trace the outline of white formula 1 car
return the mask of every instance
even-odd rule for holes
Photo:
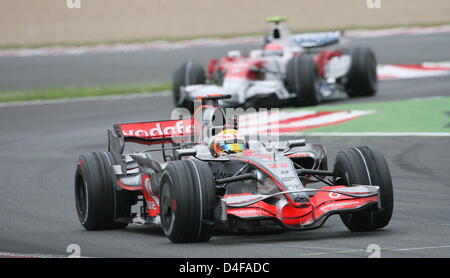
[[[292,34],[282,22],[286,19],[281,17],[273,17],[267,20],[275,24],[270,35],[266,36],[263,47],[244,55],[237,51],[230,51],[227,56],[219,59],[213,59],[209,62],[206,72],[203,67],[192,62],[187,62],[175,71],[173,78],[173,98],[176,106],[192,109],[194,99],[212,94],[225,95],[232,95],[231,99],[221,100],[221,105],[228,107],[247,107],[251,106],[268,107],[294,101],[296,105],[307,106],[316,105],[326,99],[332,98],[335,94],[344,93],[351,97],[375,95],[377,88],[377,64],[375,55],[370,48],[363,46],[351,47],[349,41],[339,32]]]

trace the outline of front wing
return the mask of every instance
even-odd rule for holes
[[[294,191],[285,191],[270,195],[240,194],[228,195],[223,198],[227,208],[227,215],[242,221],[250,221],[268,219],[274,220],[286,228],[300,230],[317,228],[321,226],[329,216],[336,214],[352,212],[364,209],[368,207],[376,204],[380,205],[379,192],[379,187],[375,186],[366,186],[361,185],[352,187],[340,186],[324,187],[320,189],[302,189]],[[282,198],[276,203],[265,201],[271,198],[276,198],[288,194],[297,193],[299,192],[316,193],[309,200],[309,202],[301,204],[291,204],[286,199]]]

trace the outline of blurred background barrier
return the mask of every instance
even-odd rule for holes
[[[71,0],[0,0],[0,46],[26,46],[44,44],[98,42],[188,38],[204,36],[219,36],[242,35],[266,31],[269,25],[265,22],[265,18],[272,15],[283,15],[288,17],[288,22],[292,29],[296,31],[368,27],[378,27],[398,25],[427,24],[450,22],[450,0],[425,1],[421,0],[273,0]]]

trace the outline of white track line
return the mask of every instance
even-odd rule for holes
[[[441,246],[431,246],[423,247],[401,248],[395,248],[397,247],[389,248],[380,248],[381,253],[381,257],[383,257],[383,252],[396,252],[411,251],[415,251],[426,250],[435,249],[450,248],[450,245],[443,245]],[[342,249],[338,250],[334,250],[315,253],[304,253],[299,255],[308,256],[328,255],[335,254],[339,254],[343,255],[347,253],[352,253],[367,252],[367,250],[365,249]]]
[[[420,250],[435,249],[446,248],[450,248],[450,245],[443,245],[441,246],[437,246],[421,247],[408,248],[392,249],[387,251],[405,251]]]
[[[258,133],[263,134],[274,133],[278,133],[278,131],[283,134],[289,130],[293,132],[307,129],[332,125],[357,118],[369,114],[375,113],[375,111],[366,111],[352,110],[350,111],[337,111],[333,113],[324,115],[318,114],[314,111],[301,111],[304,112],[310,112],[310,117],[306,119],[301,119],[295,120],[295,112],[292,113],[293,115],[289,117],[290,112],[284,112],[288,117],[285,119],[293,119],[291,122],[285,123],[279,121],[276,116],[274,117],[270,117],[270,122],[266,124],[264,120],[269,117],[262,117],[263,122],[259,121],[261,117],[253,117],[252,124],[248,121],[242,121],[243,126],[246,126],[246,128],[241,127],[243,133],[246,134]]]
[[[303,249],[308,249],[325,250],[319,253],[315,253],[305,254],[306,255],[324,255],[338,253],[367,252],[366,249],[345,249],[341,248],[323,247],[313,246],[285,245],[287,244],[281,245],[272,244],[256,243],[243,243],[241,244],[256,246],[261,246],[275,248],[280,247],[284,248]],[[398,252],[407,251],[424,250],[435,249],[450,248],[450,245],[441,245],[439,246],[413,247],[400,248],[396,247],[385,248],[381,248],[381,252]],[[229,242],[226,239],[225,242]]]
[[[0,252],[0,258],[68,258],[68,256],[67,255],[63,255],[45,254],[32,254],[22,253],[4,252]]]
[[[404,79],[419,78],[437,76],[450,75],[450,63],[447,61],[443,61],[445,62],[431,63],[427,62],[416,65],[395,65],[397,64],[389,65],[378,65],[377,70],[378,76],[380,80],[391,80]]]
[[[303,254],[307,256],[324,255],[339,253],[344,253],[363,252],[367,250],[363,249],[345,249],[324,247],[310,246],[283,245],[251,243],[242,243],[246,245],[261,246],[271,247],[274,248],[279,247],[286,248],[305,249],[328,250],[323,252],[317,253]],[[49,254],[32,254],[22,253],[4,252],[0,252],[0,258],[70,258],[69,256]],[[450,245],[441,245],[439,246],[411,247],[403,248],[382,248],[382,252],[394,252],[413,251],[428,250],[437,249],[450,248]]]

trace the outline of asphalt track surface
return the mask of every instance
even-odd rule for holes
[[[229,50],[237,49],[245,53],[262,45],[257,44],[240,44],[212,47],[191,47],[167,51],[140,51],[125,53],[107,53],[66,56],[39,56],[22,58],[12,57],[0,57],[0,90],[9,89],[30,89],[55,87],[86,86],[109,84],[162,82],[171,81],[173,70],[184,62],[190,60],[205,65],[212,58],[221,57]],[[404,35],[388,37],[364,38],[353,39],[354,45],[368,45],[375,51],[379,64],[404,63],[437,62],[450,59],[449,49],[450,43],[450,34],[442,34],[416,35]]]
[[[293,257],[368,257],[367,246],[374,243],[381,247],[381,257],[450,257],[450,151],[450,137],[308,137],[307,141],[322,143],[328,148],[330,165],[339,150],[353,146],[368,145],[376,147],[383,151],[389,164],[394,184],[395,205],[393,218],[388,226],[380,231],[359,233],[348,231],[337,216],[331,217],[320,230],[266,234],[219,234],[213,237],[209,243],[193,244],[171,244],[158,227],[132,225],[123,230],[88,232],[82,228],[76,217],[73,188],[73,178],[77,158],[80,153],[106,150],[106,130],[114,123],[161,119],[168,118],[173,107],[169,95],[147,98],[77,102],[0,108],[0,221],[0,252],[65,255],[68,244],[79,244],[82,256],[97,257]],[[376,52],[382,61],[395,63],[449,60],[450,40],[446,35],[400,37],[371,39],[383,52]],[[450,95],[450,82],[448,76],[407,80],[381,81],[379,94],[372,98],[357,99],[352,101],[382,101],[431,96]],[[390,43],[391,40],[413,40],[415,45],[433,47],[434,51],[415,49],[416,53],[399,49],[382,48],[383,43]],[[91,67],[95,69],[98,57],[39,57],[29,59],[82,59],[92,59]],[[158,55],[154,53],[133,53],[120,55]],[[20,66],[27,60],[21,58],[14,61]],[[340,100],[335,103],[344,103],[350,100]],[[111,75],[119,74],[113,68]],[[207,51],[197,53],[197,58]]]

